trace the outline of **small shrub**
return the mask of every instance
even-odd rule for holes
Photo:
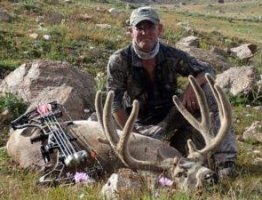
[[[10,93],[6,93],[5,95],[0,97],[0,112],[7,110],[10,112],[14,119],[18,117],[20,115],[25,112],[26,108],[26,105],[22,100],[15,96]]]
[[[28,1],[24,1],[22,5],[22,8],[26,10],[27,11],[38,13],[42,10],[36,5],[34,1],[30,0],[26,0]]]
[[[234,96],[229,94],[230,95],[228,95],[232,105],[236,106],[243,105],[250,105],[254,106],[258,105],[262,105],[262,96],[261,92],[260,92],[255,89],[248,94],[242,94]]]
[[[248,101],[246,96],[240,95],[232,96],[234,95],[228,95],[231,103],[234,107],[235,106],[243,105],[247,104],[247,100]]]
[[[103,72],[98,72],[95,78],[96,86],[96,91],[106,91],[106,74]]]
[[[0,114],[1,112],[0,119],[0,124],[2,125],[0,128],[0,147],[4,145],[6,142],[8,138],[8,133],[10,122],[16,118],[20,115],[25,112],[26,108],[26,106],[24,102],[20,99],[9,93],[5,94],[5,95],[0,97]],[[5,113],[4,115],[4,111],[8,111],[8,113]]]

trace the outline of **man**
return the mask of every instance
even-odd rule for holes
[[[205,91],[211,111],[215,113],[214,130],[218,129],[220,125],[217,113],[217,106],[206,83],[204,76],[205,72],[215,76],[215,72],[211,66],[194,58],[182,51],[166,45],[159,41],[159,37],[163,29],[163,25],[160,22],[158,14],[150,7],[140,7],[132,12],[130,19],[130,34],[132,38],[132,43],[128,46],[116,52],[110,57],[107,68],[108,77],[107,82],[108,90],[114,91],[115,95],[113,103],[113,114],[116,121],[122,129],[126,122],[132,107],[132,103],[135,98],[140,102],[140,108],[138,118],[135,125],[135,131],[142,134],[161,139],[171,130],[182,130],[182,132],[191,132],[191,127],[186,121],[175,109],[172,100],[172,96],[177,94],[177,76],[184,76],[193,75],[199,84]],[[214,156],[216,164],[227,171],[233,167],[236,157],[235,138],[233,128],[222,143],[221,147]],[[199,108],[196,97],[191,86],[189,84],[181,97],[184,106],[192,113],[199,114]],[[193,135],[181,133],[177,132],[170,143],[180,150],[185,153],[186,140]]]

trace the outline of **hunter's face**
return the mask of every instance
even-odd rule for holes
[[[133,39],[140,49],[141,50],[145,52],[150,52],[154,47],[162,31],[162,24],[153,24],[152,22],[148,21],[143,21],[137,24],[137,25],[130,28],[130,32]]]

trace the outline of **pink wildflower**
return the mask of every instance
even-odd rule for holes
[[[76,172],[75,176],[74,174],[74,179],[75,183],[87,183],[88,182],[90,178],[89,177],[86,173],[82,172]]]
[[[162,186],[172,186],[174,181],[173,181],[170,179],[164,176],[160,175],[158,181],[158,183]]]

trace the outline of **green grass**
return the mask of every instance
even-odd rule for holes
[[[0,125],[1,123],[0,132],[0,147],[4,145],[8,137],[8,134],[7,134],[9,130],[10,122],[15,119],[23,113],[25,112],[27,106],[26,105],[22,100],[13,95],[9,93],[0,96]]]
[[[262,114],[261,110],[257,110],[252,107],[250,107],[246,108],[245,106],[241,105],[237,106],[236,105],[233,109],[234,113],[236,133],[240,135],[241,134],[244,132],[245,128],[250,126],[252,123],[252,122],[261,120],[262,118]]]
[[[130,38],[126,33],[127,29],[126,22],[132,8],[139,5],[131,5],[115,0],[100,0],[92,1],[88,0],[74,1],[70,4],[65,4],[55,0],[27,0],[19,1],[1,0],[0,7],[8,11],[12,17],[11,22],[0,22],[0,68],[1,76],[13,70],[21,64],[36,59],[64,60],[81,69],[91,73],[94,77],[99,72],[105,72],[108,57],[116,50],[123,47],[129,43]],[[197,4],[188,4],[195,1],[186,1],[188,5],[177,8],[173,5],[154,5],[159,11],[165,28],[162,37],[165,41],[172,45],[181,38],[193,33],[201,38],[201,47],[207,49],[216,46],[223,48],[231,48],[245,42],[250,42],[258,45],[258,50],[254,57],[248,63],[242,63],[233,58],[227,58],[231,63],[239,65],[248,64],[254,65],[262,73],[262,33],[261,18],[262,8],[260,0],[244,2],[219,4],[205,0],[199,0]],[[101,188],[102,182],[94,185],[80,185],[51,188],[37,185],[38,174],[22,170],[12,162],[3,147],[0,151],[0,199],[55,199],[97,199],[97,193]],[[179,200],[198,199],[260,199],[262,192],[261,166],[253,162],[259,155],[253,151],[262,152],[261,144],[238,141],[239,152],[238,167],[240,174],[236,179],[224,182],[206,191],[190,194],[185,194],[171,189],[160,191],[160,199],[175,199]],[[244,101],[239,103],[237,99],[231,99],[233,104],[234,119],[237,136],[241,136],[246,127],[250,126],[254,121],[262,119],[262,112],[245,106],[248,101]],[[0,112],[7,108],[15,112],[12,119],[20,113],[19,101],[10,96],[0,97]],[[63,23],[54,25],[46,21],[42,27],[37,21],[37,16],[48,16],[50,12],[59,12],[65,19]],[[5,144],[10,121],[3,122],[1,118],[1,124],[0,147]],[[186,23],[192,28],[193,32],[189,33],[176,24],[180,22]],[[112,16],[107,10],[113,6],[119,9],[119,15]],[[111,24],[111,29],[99,29],[95,24],[105,24]],[[80,20],[81,15],[85,14],[92,17],[87,21]],[[141,199],[153,199],[147,190]],[[49,42],[42,37],[47,33],[52,37]],[[32,33],[37,33],[39,38],[33,39],[28,36]],[[104,84],[101,79],[97,86],[102,89]],[[186,81],[182,78],[180,82],[184,85]]]
[[[50,200],[67,199],[97,199],[97,196],[102,186],[103,181],[99,183],[95,183],[94,185],[76,185],[53,187],[47,187],[36,184],[39,176],[32,172],[21,170],[9,159],[5,150],[0,148],[0,195],[0,200],[13,199],[21,200],[28,199]],[[257,177],[261,176],[260,171],[260,167],[250,163],[250,158],[242,156],[245,152],[240,152],[241,157],[239,159],[242,165],[238,167],[239,173],[241,173],[235,180],[225,180],[220,184],[202,191],[200,191],[190,194],[183,193],[171,188],[162,188],[159,192],[159,200],[170,199],[184,200],[195,199],[255,199],[259,200],[261,193],[262,180]],[[243,144],[242,151],[250,151],[250,149],[254,150],[254,146],[249,144]],[[139,199],[147,200],[152,199],[150,192],[145,191],[144,195]]]
[[[6,48],[0,48],[0,64],[4,66],[11,66],[12,69],[29,60],[41,58],[41,59],[65,60],[76,66],[94,74],[102,69],[104,70],[107,63],[108,56],[114,51],[128,44],[131,39],[126,34],[127,28],[125,24],[131,10],[127,9],[125,3],[118,3],[115,1],[111,4],[90,3],[90,1],[80,1],[70,4],[64,4],[46,1],[19,1],[19,3],[11,3],[6,0],[0,3],[1,7],[5,8],[13,17],[11,23],[0,22],[0,44]],[[222,5],[212,4],[212,6],[206,6],[190,5],[179,8],[175,8],[171,6],[164,8],[160,8],[160,13],[166,28],[162,37],[169,43],[173,44],[182,37],[189,35],[178,27],[177,22],[186,22],[193,28],[196,35],[200,35],[203,42],[202,46],[208,48],[213,46],[228,47],[233,47],[244,41],[249,42],[254,42],[261,48],[262,43],[261,38],[262,32],[261,21],[244,21],[233,17],[233,22],[227,15],[235,8],[235,4],[228,4]],[[250,2],[250,6],[241,6],[241,14],[252,17],[259,17],[259,11],[262,7]],[[53,25],[48,22],[49,13],[57,12],[64,16],[64,23]],[[119,15],[113,16],[107,10],[114,6],[118,7],[119,11]],[[255,65],[261,69],[261,55],[259,54],[253,58]],[[37,21],[37,16],[46,16],[46,22],[42,28]],[[97,27],[96,24],[105,24],[103,23],[112,25],[112,29],[102,29]],[[80,20],[80,16],[85,14],[92,17],[89,21]],[[214,9],[225,9],[225,14],[221,16],[214,11]],[[51,34],[51,41],[47,41],[42,38],[44,34]],[[38,33],[38,39],[33,39],[28,36],[32,33]],[[214,32],[220,33],[223,37],[223,40],[218,40]],[[250,10],[251,5],[255,8],[254,12]]]

